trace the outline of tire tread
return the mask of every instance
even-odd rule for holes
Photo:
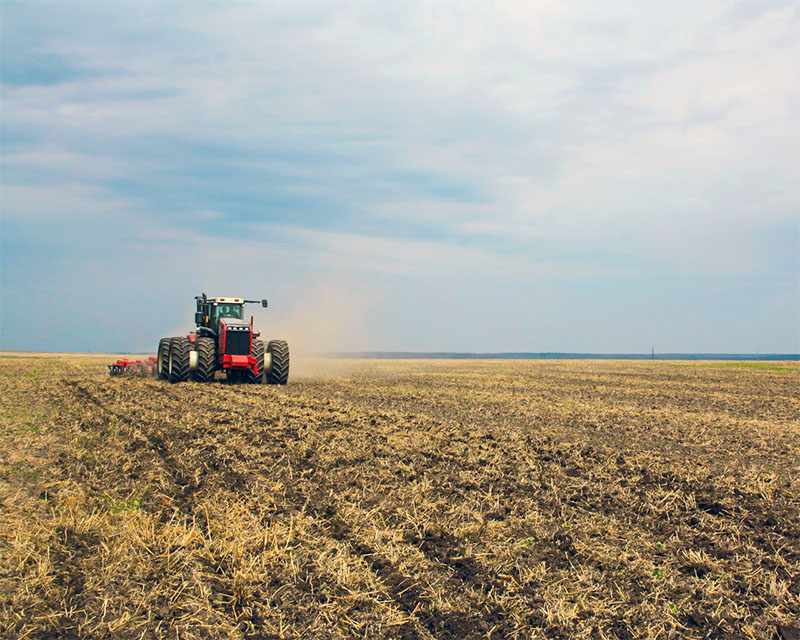
[[[198,382],[208,382],[213,381],[216,368],[216,344],[213,338],[202,336],[196,337],[196,348],[198,355],[198,363],[197,370],[192,373],[192,379]]]
[[[252,370],[248,370],[246,374],[247,382],[253,384],[260,384],[264,382],[266,378],[264,369],[265,359],[265,346],[263,340],[253,340],[252,343],[251,354],[256,360],[256,365],[259,373],[255,374]]]
[[[170,351],[172,362],[172,367],[169,373],[169,381],[172,383],[183,382],[189,380],[189,353],[191,349],[191,343],[187,337],[178,337],[171,340]]]
[[[281,340],[270,340],[267,346],[267,350],[272,356],[272,362],[266,380],[267,384],[277,384],[284,385],[288,382],[290,358],[288,342]]]

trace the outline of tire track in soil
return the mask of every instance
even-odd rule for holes
[[[84,579],[80,570],[76,570],[76,562],[93,553],[92,549],[100,542],[95,534],[77,533],[71,529],[56,529],[58,533],[63,536],[65,545],[71,543],[72,553],[61,551],[52,554],[53,565],[57,569],[58,583],[67,589],[67,601],[77,610],[85,609],[89,595],[83,590]],[[104,415],[110,416],[124,424],[131,430],[137,429],[152,446],[148,447],[161,458],[163,470],[169,475],[175,486],[183,488],[176,470],[176,465],[162,439],[145,433],[135,421],[128,416],[112,409],[104,404],[97,395],[83,386],[76,380],[64,378],[63,383],[72,392],[73,396],[96,407]],[[175,502],[191,509],[191,497],[198,487],[188,494],[178,492],[171,497]],[[194,514],[196,523],[205,534],[209,531],[209,524],[204,513]],[[53,398],[59,405],[65,405],[63,394],[59,393]],[[224,603],[222,607],[228,613],[236,613],[231,605]],[[217,590],[221,593],[227,593],[222,589]]]
[[[100,400],[97,393],[93,393],[77,382],[65,381],[68,386],[72,387],[78,397],[94,405],[104,413],[113,417],[130,429],[137,431],[143,440],[131,441],[131,450],[146,448],[157,454],[163,464],[163,470],[169,475],[176,492],[170,495],[182,512],[199,516],[204,524],[208,524],[204,514],[194,512],[192,496],[202,488],[202,483],[198,483],[184,470],[186,461],[171,453],[170,448],[193,441],[202,444],[201,440],[195,437],[196,432],[189,433],[176,430],[170,434],[170,443],[165,442],[164,438],[152,430],[153,423],[143,422],[112,409]],[[198,461],[205,467],[224,476],[215,478],[221,485],[233,488],[245,485],[245,476],[231,469],[227,460],[214,455],[214,446],[206,445],[201,449],[210,455]],[[170,399],[175,401],[180,409],[181,397],[162,390]],[[284,429],[281,434],[284,438],[288,435],[297,436],[296,430]],[[212,396],[216,398],[217,394],[205,393]]]
[[[312,448],[305,457],[294,454],[287,457],[290,466],[314,482],[313,492],[307,492],[294,485],[286,485],[287,497],[299,512],[303,510],[327,524],[329,537],[347,545],[356,556],[360,557],[385,587],[387,594],[405,614],[413,618],[434,637],[470,640],[507,637],[515,626],[502,608],[472,597],[469,611],[457,610],[446,613],[428,603],[418,582],[403,573],[381,553],[359,539],[352,526],[344,520],[328,497],[335,494],[335,487],[317,472]],[[467,596],[465,585],[484,594],[496,593],[500,596],[509,592],[509,585],[465,552],[462,542],[447,532],[440,532],[422,537],[408,536],[402,542],[422,552],[431,565],[430,570],[441,575],[452,591]],[[180,492],[172,496],[183,512],[193,513],[193,496],[201,486],[187,486],[186,476],[177,469],[179,465],[160,436],[151,432],[144,433],[141,427],[149,427],[150,423],[141,423],[104,405],[94,394],[76,383],[69,382],[78,395],[132,428],[136,426],[164,463],[164,468]],[[202,395],[224,400],[234,397],[245,398],[249,401],[265,397],[253,389],[225,388],[224,398],[215,392],[222,388],[207,388]],[[396,628],[405,637],[422,640],[419,630],[409,622]],[[540,628],[548,626],[539,611],[529,611],[526,623]],[[240,486],[244,477],[230,469],[223,483],[233,488]],[[297,427],[285,425],[278,439],[299,440]],[[257,430],[242,428],[237,433],[255,444]],[[542,600],[529,589],[522,589],[521,594],[527,597],[535,608]],[[180,403],[180,398],[167,387],[162,391],[173,401]],[[209,564],[208,568],[218,582],[219,568]],[[204,530],[208,525],[203,514],[199,514]],[[215,585],[215,591],[223,593],[222,583]],[[308,398],[288,399],[307,403]],[[343,409],[334,403],[332,409]],[[179,444],[176,438],[171,445]]]
[[[504,596],[508,591],[507,583],[503,581],[492,571],[485,568],[476,560],[465,553],[462,543],[454,536],[444,531],[434,534],[428,534],[421,539],[409,537],[405,540],[421,550],[430,561],[449,567],[453,572],[455,581],[460,581],[464,584],[470,584],[485,592],[494,592]],[[505,616],[499,607],[484,607],[486,614],[473,624],[480,624],[484,633],[474,637],[505,638],[514,626]],[[526,624],[533,626],[546,627],[546,621],[540,613],[532,611],[527,614]],[[532,604],[541,604],[541,598],[532,593]]]
[[[403,612],[417,620],[433,637],[472,640],[486,637],[485,632],[479,631],[474,620],[469,614],[463,611],[443,612],[432,605],[425,606],[426,599],[418,583],[410,577],[404,575],[395,565],[376,550],[360,540],[352,528],[338,513],[333,504],[313,496],[306,496],[303,492],[298,490],[297,495],[298,502],[302,500],[309,506],[308,512],[328,524],[330,537],[347,545],[354,554],[361,558],[386,588],[387,593]],[[409,623],[405,623],[397,628],[402,633],[402,637],[411,640],[423,640],[423,636]]]
[[[360,540],[351,525],[342,518],[328,496],[335,495],[335,487],[317,472],[312,448],[309,458],[293,455],[288,456],[289,465],[299,472],[311,472],[315,486],[312,492],[304,492],[293,484],[286,495],[298,510],[304,510],[328,525],[330,538],[347,545],[356,556],[360,557],[385,587],[387,594],[405,614],[414,619],[434,637],[473,640],[480,638],[503,638],[513,631],[514,625],[501,608],[473,598],[469,612],[460,610],[444,612],[427,603],[419,585],[413,578],[404,575],[395,565],[376,550]],[[440,573],[447,570],[445,581],[453,591],[466,595],[468,586],[485,594],[494,592],[501,596],[510,590],[507,584],[464,552],[462,543],[449,533],[440,532],[422,537],[407,536],[403,542],[420,550],[432,565],[431,570]],[[182,512],[194,514],[193,496],[202,487],[189,484],[163,439],[145,428],[153,425],[139,422],[106,406],[92,393],[77,383],[69,381],[78,396],[132,428],[137,427],[154,452],[158,454],[177,491],[172,497]],[[211,583],[215,592],[225,595],[228,591],[219,578],[219,567],[209,563]],[[241,485],[243,477],[228,468],[226,478],[216,478],[231,489]],[[415,640],[422,640],[419,630],[409,622],[396,628],[403,636]],[[224,399],[236,396],[251,399],[263,396],[250,390],[227,388]],[[546,629],[547,625],[540,612],[530,611],[526,623]],[[285,426],[278,438],[298,440],[297,427]],[[542,600],[530,589],[523,588],[521,592],[535,608]],[[570,453],[547,451],[551,455],[557,455],[558,466],[566,466]],[[172,401],[180,403],[180,398],[167,387],[163,390]],[[198,512],[201,528],[205,531],[209,527],[204,515]],[[220,399],[216,389],[203,389],[205,395]],[[253,432],[245,428],[238,432],[249,441]],[[551,457],[540,451],[542,460],[553,461]],[[500,486],[501,495],[505,493],[506,486]],[[178,440],[174,439],[171,446],[179,446]],[[217,468],[213,459],[206,461]],[[180,440],[192,439],[190,434]]]
[[[179,469],[179,465],[160,436],[140,430],[144,439],[151,444],[150,449],[156,453],[162,461],[164,470],[170,477],[177,491],[172,497],[181,512],[192,516],[193,520],[206,536],[210,530],[210,524],[203,509],[195,510],[193,498],[202,485],[193,485]],[[228,587],[220,577],[225,575],[221,568],[223,562],[215,563],[204,557],[200,562],[208,571],[207,579],[209,586],[215,594],[223,597],[218,599],[216,605],[227,614],[235,616],[239,620],[244,621],[241,610],[237,610],[233,589]],[[71,387],[77,396],[99,408],[102,412],[114,417],[132,429],[137,427],[132,418],[106,407],[93,393],[74,381],[65,380],[65,384]],[[246,619],[256,631],[263,622],[257,611],[253,611]],[[245,637],[261,640],[278,640],[278,636],[264,635],[257,631],[252,634],[245,633]],[[170,519],[165,511],[162,521]]]
[[[387,593],[403,612],[416,619],[435,637],[470,640],[487,637],[475,631],[475,626],[463,612],[444,613],[433,607],[429,611],[419,612],[420,604],[424,602],[422,591],[412,579],[405,576],[389,561],[375,550],[358,540],[352,529],[337,513],[334,505],[319,497],[325,494],[325,490],[319,483],[314,496],[307,495],[295,486],[288,486],[287,493],[299,511],[306,506],[306,511],[330,524],[331,538],[344,543],[364,561],[386,587]],[[107,407],[92,393],[76,382],[65,381],[79,397],[132,428],[134,424],[132,419]],[[183,485],[180,476],[176,477],[175,462],[161,438],[151,433],[143,434],[164,463],[164,470],[171,475],[174,483],[179,486]],[[200,487],[194,487],[192,492],[179,494],[172,497],[183,506],[182,511],[193,514],[192,496]],[[396,630],[410,640],[425,640],[410,622],[398,626]],[[211,571],[216,593],[226,593],[219,579],[219,568],[208,562],[206,567]],[[317,468],[307,460],[300,458],[294,458],[291,465],[300,470],[313,471]],[[200,519],[201,529],[208,531],[208,524],[202,511],[196,514]],[[449,635],[440,636],[443,632]],[[232,610],[230,606],[223,607]]]
[[[65,380],[65,384],[73,389],[76,395],[82,399],[94,405],[104,413],[113,417],[124,424],[130,429],[138,429],[144,439],[149,445],[149,449],[158,455],[162,462],[164,471],[168,474],[176,490],[170,497],[175,501],[180,511],[196,517],[204,533],[208,532],[208,522],[202,511],[196,513],[193,508],[193,496],[202,486],[194,483],[180,470],[180,465],[172,455],[164,441],[159,435],[143,431],[141,425],[127,415],[115,411],[102,403],[97,396],[75,381]],[[133,441],[130,446],[134,450],[146,446]]]
[[[330,537],[345,544],[366,563],[387,589],[387,593],[406,614],[417,619],[428,632],[435,637],[457,640],[476,640],[490,638],[504,638],[513,627],[502,608],[472,599],[471,612],[460,611],[444,612],[429,604],[423,610],[421,605],[427,601],[418,583],[401,572],[395,565],[376,550],[359,539],[354,530],[339,514],[335,505],[327,497],[335,494],[335,488],[318,474],[314,474],[316,486],[313,494],[309,495],[296,485],[286,487],[296,505],[304,505],[308,513],[327,523],[330,528]],[[429,536],[422,540],[407,538],[404,542],[422,551],[431,563],[432,570],[442,572],[441,566],[451,570],[445,578],[452,589],[465,594],[464,585],[470,585],[485,593],[492,591],[502,594],[507,591],[506,585],[472,558],[466,557],[460,542],[453,536],[444,533],[437,536]],[[315,472],[318,468],[312,463],[313,454],[309,457],[291,456],[291,465],[301,472]],[[418,631],[408,623],[397,628],[406,639],[423,640]],[[539,615],[531,613],[528,621],[542,626],[545,620]],[[245,389],[234,389],[232,394],[248,397],[257,395]]]
[[[375,549],[359,539],[352,526],[340,516],[336,507],[328,498],[336,490],[317,475],[314,494],[306,493],[297,486],[287,487],[293,496],[293,502],[304,505],[307,512],[328,525],[330,537],[347,545],[355,555],[361,558],[385,586],[388,594],[406,614],[415,618],[434,637],[467,640],[505,637],[510,625],[502,609],[472,600],[471,613],[459,610],[444,612],[428,603],[420,586],[413,578],[406,576],[389,560]],[[453,544],[455,550],[433,545],[423,540],[421,548],[415,540],[408,539],[404,542],[422,550],[431,562],[431,571],[441,572],[442,565],[455,570],[444,578],[451,588],[465,595],[464,585],[472,585],[485,591],[487,586],[501,593],[505,591],[505,586],[471,559],[461,563],[459,556],[464,557],[456,538],[441,536],[440,542]],[[405,639],[422,640],[417,630],[408,624],[399,627]],[[308,459],[296,458],[291,463],[302,471],[313,471],[317,468]],[[488,611],[488,618],[474,614],[479,611]],[[488,619],[494,626],[480,623]]]
[[[172,491],[165,494],[173,501],[179,512],[193,517],[203,533],[207,534],[210,528],[206,513],[202,510],[195,509],[194,495],[203,488],[204,482],[197,482],[186,470],[186,460],[174,455],[170,449],[194,439],[192,436],[178,430],[171,434],[171,442],[167,443],[161,435],[152,431],[152,423],[140,421],[110,408],[99,399],[97,393],[93,393],[75,381],[65,380],[65,384],[73,388],[76,396],[94,405],[102,412],[124,424],[132,431],[136,430],[141,439],[131,440],[126,452],[131,453],[141,449],[146,449],[156,454],[161,462],[163,472],[167,475],[172,485]],[[221,474],[214,480],[221,485],[233,488],[244,485],[244,477],[231,468],[227,461],[214,455],[214,448],[208,446],[201,449],[210,455],[199,462],[208,470]],[[165,511],[161,519],[166,522],[171,516]],[[170,398],[180,403],[180,398],[171,394]]]

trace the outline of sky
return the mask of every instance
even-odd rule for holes
[[[191,329],[195,294],[269,299],[270,307],[252,310],[264,338],[289,338],[293,350],[518,351],[800,353],[800,130],[798,5],[791,1],[470,2],[370,2],[1,2],[2,80],[0,228],[2,271],[0,345],[4,349],[68,351],[154,351],[159,338]]]

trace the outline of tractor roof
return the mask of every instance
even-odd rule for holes
[[[219,297],[215,298],[208,298],[208,301],[214,303],[243,303],[244,299],[239,298],[225,297]]]

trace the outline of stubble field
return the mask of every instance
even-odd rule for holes
[[[332,361],[297,367],[287,387],[162,382],[105,376],[105,357],[0,357],[0,630],[7,638],[492,638],[794,638],[800,631],[800,370],[796,363],[713,363],[577,361]]]

